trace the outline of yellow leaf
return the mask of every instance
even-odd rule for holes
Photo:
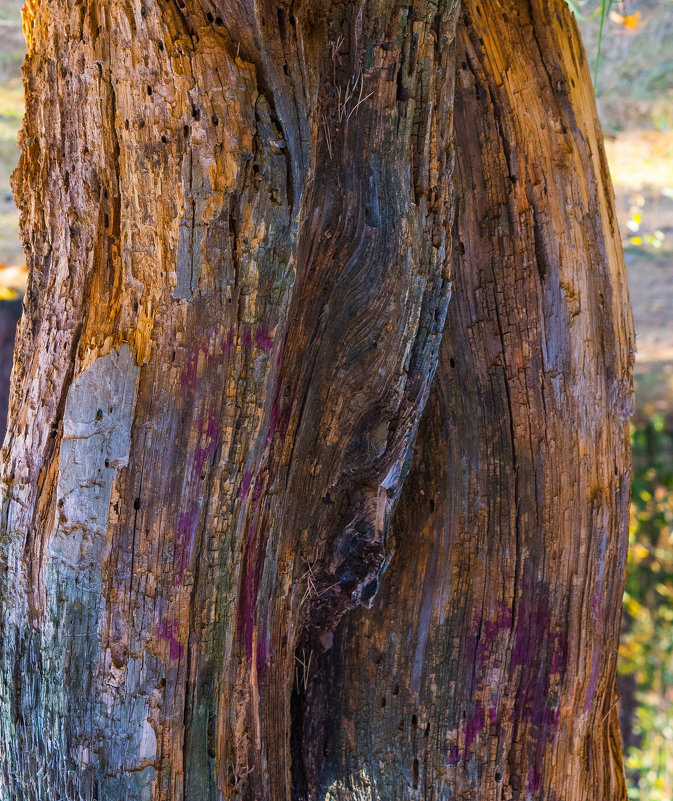
[[[643,22],[640,21],[642,16],[640,11],[630,15],[622,15],[614,11],[610,11],[609,18],[614,22],[622,26],[627,29],[636,29],[643,26]]]

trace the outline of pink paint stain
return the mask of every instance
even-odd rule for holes
[[[215,330],[211,328],[206,330],[196,349],[188,356],[186,364],[180,376],[180,383],[182,388],[194,388],[196,384],[199,358],[201,353],[208,357],[211,355],[211,346],[213,338],[215,334]]]
[[[288,407],[283,410],[280,399],[281,389],[280,384],[278,384],[275,393],[272,406],[266,442],[267,446],[271,441],[277,432],[282,441],[286,437],[289,426],[290,408]]]
[[[246,470],[243,477],[238,493],[238,497],[245,501],[251,486],[252,474],[250,470]]]
[[[161,621],[158,627],[157,633],[159,638],[164,641],[169,643],[169,655],[172,660],[181,659],[184,654],[184,645],[178,641],[177,636],[179,629],[178,621],[175,619],[171,622],[165,621]]]
[[[481,703],[477,702],[475,706],[475,712],[467,722],[465,732],[465,748],[466,756],[477,736],[482,730],[484,726],[484,710]]]
[[[228,355],[232,350],[234,345],[237,327],[235,324],[227,332],[224,338],[222,346],[223,352]]]
[[[198,481],[205,465],[214,455],[217,448],[219,431],[218,421],[213,415],[209,415],[206,425],[206,429],[202,436],[203,447],[199,446],[195,449],[192,457],[193,461],[193,478]],[[204,426],[203,418],[200,418],[198,422],[199,427],[203,430]]]
[[[259,544],[257,540],[257,528],[256,521],[251,521],[248,526],[248,535],[244,568],[243,585],[243,591],[239,605],[238,626],[239,636],[243,643],[248,660],[252,660],[253,648],[253,632],[256,619],[258,590],[261,579],[263,560],[258,557]]]
[[[255,342],[263,351],[268,352],[272,350],[274,342],[273,338],[266,327],[260,326],[255,333]]]
[[[444,758],[444,764],[448,766],[455,766],[459,764],[461,759],[459,747],[455,743],[450,746],[449,754]]]

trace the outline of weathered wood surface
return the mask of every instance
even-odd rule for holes
[[[12,399],[12,425],[3,458],[4,500],[2,741],[2,797],[132,799],[285,798],[290,796],[290,700],[298,635],[325,648],[341,613],[369,598],[388,557],[386,528],[435,367],[448,300],[450,143],[455,3],[304,3],[300,8],[263,2],[80,3],[55,1],[31,4],[27,17],[27,114],[16,186],[31,271]]]
[[[575,31],[562,3],[468,8],[455,62],[458,4],[445,0],[273,3],[264,0],[76,3],[44,0],[27,4],[26,119],[15,185],[31,274],[19,336],[7,439],[2,453],[0,799],[182,800],[232,799],[514,797],[574,801],[618,786],[619,767],[605,741],[612,688],[628,479],[627,439],[631,330],[620,254],[588,75]],[[439,374],[391,536],[389,530],[437,363],[449,298],[452,238],[454,299]],[[457,75],[456,227],[452,235],[453,98]],[[383,693],[376,678],[386,669],[391,687]]]
[[[626,800],[614,684],[627,538],[630,386],[634,339],[613,204],[587,66],[573,21],[564,3],[545,2],[514,7],[505,14],[497,2],[466,0],[458,29],[455,141],[457,214],[454,227],[453,292],[435,381],[416,440],[415,455],[391,529],[396,553],[372,608],[342,621],[332,651],[321,658],[307,692],[304,757],[313,797],[333,799],[447,799]]]

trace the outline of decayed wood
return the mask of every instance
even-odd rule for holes
[[[451,118],[457,5],[452,2],[373,0],[363,3],[172,0],[88,2],[44,0],[27,4],[26,117],[15,187],[30,270],[25,312],[18,339],[7,439],[2,453],[0,795],[4,799],[284,799],[292,795],[291,737],[297,656],[329,649],[334,628],[345,611],[371,602],[390,553],[387,531],[436,364],[449,295]]]
[[[17,346],[8,432],[1,458],[0,573],[0,798],[189,801],[315,799],[610,799],[623,797],[613,685],[629,481],[628,431],[632,334],[621,253],[588,72],[573,22],[563,2],[467,2],[456,40],[457,3],[414,1],[114,0],[106,3],[44,0],[27,4],[26,118],[15,184],[31,275]]]
[[[454,228],[453,292],[435,381],[416,442],[414,460],[391,528],[396,553],[372,608],[342,621],[332,650],[319,659],[306,691],[303,756],[310,797],[332,799],[531,799],[549,801],[625,799],[614,681],[625,556],[630,473],[628,435],[633,334],[613,203],[586,61],[573,20],[563,2],[499,3],[467,0],[458,28],[455,140],[457,215]]]

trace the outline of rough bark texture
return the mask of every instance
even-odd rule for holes
[[[585,59],[573,21],[564,3],[518,5],[504,14],[497,2],[466,0],[458,30],[455,140],[457,213],[454,228],[453,288],[438,370],[416,441],[414,458],[392,526],[395,554],[372,609],[344,620],[307,693],[305,752],[316,797],[334,799],[532,799],[548,801],[625,799],[615,680],[629,495],[629,431],[633,332],[613,204]]]
[[[16,185],[31,274],[16,355],[9,430],[2,456],[0,794],[3,799],[168,799],[447,798],[613,799],[623,791],[611,707],[628,488],[627,437],[631,335],[623,269],[587,70],[575,29],[562,3],[466,8],[458,44],[454,34],[459,8],[450,0],[272,3],[267,0],[81,3],[43,0],[27,7],[27,113]],[[406,484],[414,440],[435,371],[448,305],[452,237],[454,297],[439,372]],[[457,74],[457,222],[452,235],[453,92]]]

